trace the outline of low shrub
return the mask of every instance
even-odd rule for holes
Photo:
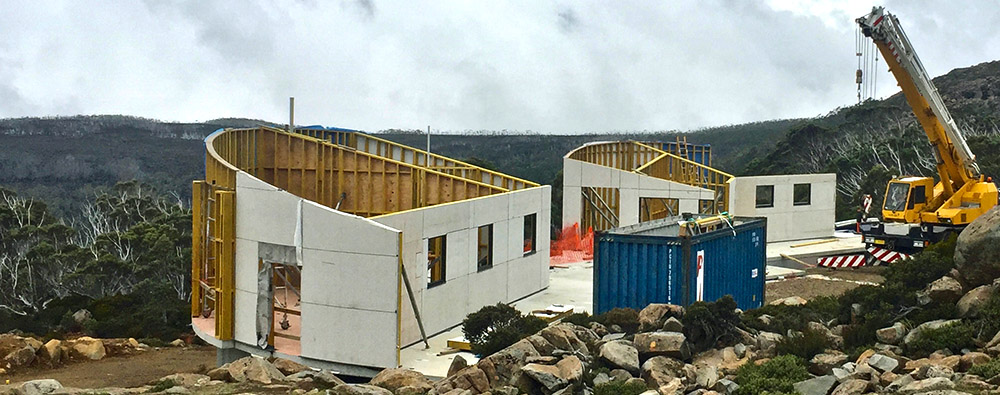
[[[991,340],[994,335],[1000,331],[1000,290],[995,290],[986,302],[980,309],[979,315],[976,319],[971,321],[971,325],[975,328],[981,340],[987,341]]]
[[[975,328],[962,322],[958,322],[935,329],[925,329],[918,333],[912,341],[904,347],[907,355],[917,358],[927,357],[932,352],[943,349],[948,349],[955,353],[959,353],[964,348],[971,348],[975,346],[974,338],[975,336]]]
[[[594,387],[594,395],[637,395],[641,394],[647,390],[645,383],[620,381],[610,381],[612,382],[603,383]]]
[[[737,330],[741,321],[740,316],[736,313],[737,305],[732,296],[726,295],[714,302],[696,302],[688,307],[685,314],[681,320],[684,326],[684,333],[688,341],[699,351],[715,347],[723,347],[735,344],[741,339]]]
[[[988,380],[1000,374],[1000,359],[994,359],[986,363],[980,364],[972,366],[968,371],[968,373],[981,377]]]
[[[793,355],[780,355],[760,365],[751,363],[741,366],[737,371],[735,381],[740,386],[734,394],[739,395],[748,395],[769,394],[774,395],[796,393],[792,384],[810,378],[805,363],[801,358]]]
[[[590,323],[595,321],[595,317],[593,317],[589,314],[585,312],[580,313],[575,313],[570,315],[566,317],[561,320],[562,322],[571,323],[581,326],[585,327],[589,327]]]
[[[145,393],[161,393],[169,389],[178,385],[179,384],[170,379],[164,379],[158,381],[151,387]]]
[[[639,327],[638,317],[639,312],[630,308],[615,308],[595,317],[595,320],[609,328],[613,325],[618,325],[624,332],[632,334],[637,332]]]
[[[506,304],[499,303],[492,306],[485,306],[478,311],[470,314],[463,321],[463,333],[470,344],[473,352],[479,355],[490,355],[507,347],[518,341],[539,331],[545,327],[546,323],[538,317],[523,315],[516,309]]]
[[[837,298],[824,296],[815,298],[804,305],[797,306],[779,305],[767,305],[747,312],[742,316],[743,324],[748,327],[759,330],[782,334],[786,333],[790,330],[797,331],[804,330],[808,322],[826,322],[838,317],[840,307]],[[758,318],[765,314],[770,316],[770,322],[766,324]]]
[[[830,345],[830,341],[825,334],[809,329],[805,329],[800,335],[783,337],[776,346],[776,351],[778,355],[795,355],[807,361],[811,359],[817,354],[823,353]]]

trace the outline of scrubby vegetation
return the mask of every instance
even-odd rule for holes
[[[49,212],[45,202],[19,196],[12,191],[0,189],[0,289],[0,332],[16,329],[40,335],[59,336],[63,333],[72,332],[104,337],[154,337],[170,340],[189,330],[188,298],[190,291],[191,213],[183,204],[158,193],[149,186],[134,181],[120,184],[101,193],[84,207],[83,215],[72,220],[59,219]],[[78,322],[70,315],[81,308],[93,313],[89,319]]]
[[[958,322],[934,329],[926,329],[916,334],[911,342],[906,345],[905,350],[908,355],[919,358],[925,357],[937,350],[948,350],[953,353],[961,353],[962,349],[974,347],[975,330],[968,324],[961,322]]]
[[[994,359],[986,363],[975,365],[970,368],[968,372],[970,374],[976,375],[983,378],[988,379],[995,377],[1000,374],[1000,359]]]
[[[534,316],[524,315],[513,307],[502,303],[490,306],[486,306],[475,312],[468,315],[463,322],[463,334],[470,343],[473,352],[479,355],[489,355],[509,346],[520,340],[541,330],[547,325],[544,321]]]
[[[791,355],[783,355],[772,359],[760,365],[752,364],[746,364],[737,370],[735,382],[740,385],[735,395],[752,395],[769,394],[774,395],[795,393],[793,384],[810,377],[804,362],[801,358]]]
[[[723,347],[735,344],[740,338],[737,329],[740,324],[740,316],[736,313],[737,305],[732,296],[726,295],[714,302],[696,302],[687,308],[682,320],[686,337],[697,350],[702,350],[715,347]]]
[[[594,387],[594,395],[638,395],[647,391],[646,384],[638,382],[614,381],[609,381],[611,382],[603,383]]]
[[[821,353],[831,345],[829,339],[822,333],[809,329],[803,331],[793,335],[784,337],[776,346],[776,350],[779,355],[793,355],[801,358],[805,360],[809,360],[814,356]]]

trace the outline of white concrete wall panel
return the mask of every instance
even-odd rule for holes
[[[370,311],[315,304],[303,303],[302,308],[303,319],[302,323],[301,356],[323,360],[349,362],[357,365],[379,367],[397,367],[395,334],[397,329],[397,318],[395,312]]]
[[[748,216],[762,216],[768,218],[768,241],[773,242],[828,237],[833,234],[835,215],[836,174],[801,174],[795,175],[736,177],[730,183],[730,211],[733,215]],[[772,185],[774,189],[773,207],[756,208],[756,189],[757,185]],[[793,204],[794,184],[810,184],[810,204],[797,206]]]
[[[515,300],[531,294],[544,287],[542,280],[541,271],[548,272],[548,268],[538,266],[530,254],[528,257],[514,259],[507,262],[507,295],[509,300]],[[535,255],[543,253],[543,251],[537,251]]]
[[[467,298],[469,302],[469,306],[477,309],[482,306],[492,305],[501,302],[506,302],[510,301],[507,294],[508,276],[508,266],[507,262],[503,262],[503,264],[497,265],[485,270],[478,272],[474,275],[469,277],[469,284]]]
[[[234,267],[235,281],[235,289],[256,293],[257,291],[258,250],[258,243],[254,241],[237,238],[235,244],[235,263]]]
[[[582,186],[581,179],[582,181],[582,166],[583,162],[574,159],[564,158],[563,161],[563,181],[564,187],[569,186]]]
[[[250,345],[256,345],[256,326],[255,315],[257,307],[257,296],[256,289],[252,292],[236,290],[234,294],[234,307],[235,311],[234,318],[234,339],[242,343]]]

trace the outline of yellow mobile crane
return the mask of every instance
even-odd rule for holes
[[[969,149],[961,131],[954,121],[895,16],[884,11],[884,7],[874,7],[871,13],[856,20],[863,34],[872,39],[899,85],[908,103],[931,143],[940,180],[935,183],[932,178],[907,176],[895,178],[888,183],[882,208],[882,221],[872,220],[859,224],[870,252],[875,247],[906,254],[918,252],[929,244],[940,240],[950,234],[960,232],[965,226],[999,203],[997,186],[981,173],[974,154]]]

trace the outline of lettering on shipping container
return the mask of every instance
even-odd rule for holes
[[[703,301],[704,299],[704,250],[699,250],[697,253],[697,286],[696,284],[697,292],[697,301]]]

